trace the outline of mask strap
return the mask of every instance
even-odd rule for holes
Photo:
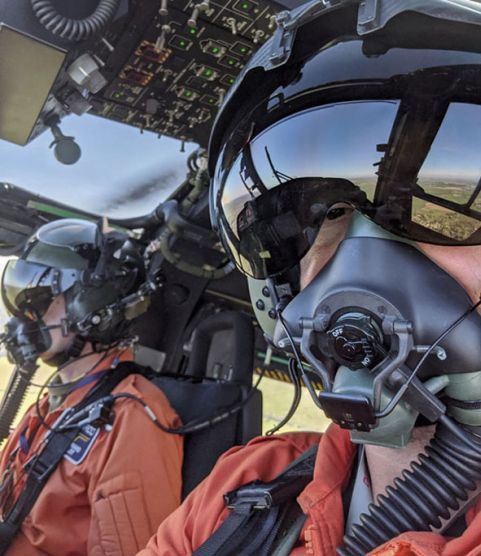
[[[39,328],[44,331],[47,331],[57,329],[61,329],[63,338],[68,336],[70,332],[68,319],[64,318],[60,319],[60,324],[46,325],[45,325],[42,320],[42,324]]]

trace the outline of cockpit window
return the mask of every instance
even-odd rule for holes
[[[82,210],[108,216],[122,218],[136,216],[147,213],[164,200],[184,181],[187,170],[187,158],[198,146],[192,143],[182,145],[180,141],[166,137],[159,138],[156,134],[146,131],[142,133],[138,128],[90,115],[70,116],[62,120],[61,127],[63,133],[68,136],[74,136],[82,151],[81,159],[73,165],[64,165],[57,161],[49,148],[54,138],[48,130],[24,147],[0,140],[0,157],[1,163],[0,182],[9,183]]]

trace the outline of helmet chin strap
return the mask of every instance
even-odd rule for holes
[[[43,361],[50,366],[57,367],[66,363],[70,360],[76,359],[81,353],[87,342],[88,341],[80,336],[74,336],[70,345],[66,350],[55,354],[47,360]],[[68,337],[70,331],[68,319],[62,317],[60,324],[44,326],[43,329],[46,330],[61,329],[62,337]]]
[[[44,323],[39,327],[43,330],[46,330],[61,329],[62,337],[67,337],[69,334],[69,324],[68,319],[64,318],[60,319],[60,324],[45,325]]]
[[[57,353],[47,360],[45,360],[45,363],[50,366],[57,367],[66,363],[79,357],[86,343],[87,343],[85,339],[79,336],[74,336],[72,343],[67,350]]]

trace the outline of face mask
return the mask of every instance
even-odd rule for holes
[[[28,319],[13,317],[7,322],[2,340],[5,345],[9,359],[13,363],[21,368],[27,365],[35,364],[40,354],[48,350],[52,344],[52,340],[50,330],[57,328],[61,328],[64,335],[68,334],[68,322],[63,320],[61,324],[48,326],[40,319],[35,321]]]
[[[436,394],[443,393],[448,401],[448,413],[464,424],[481,425],[481,415],[474,401],[481,399],[481,341],[481,316],[474,311],[471,300],[460,284],[423,254],[413,245],[385,232],[357,213],[353,218],[351,229],[331,260],[305,289],[296,296],[284,309],[273,341],[284,350],[289,344],[286,328],[304,358],[321,380],[324,390],[317,397],[317,401],[328,416],[342,427],[350,430],[353,442],[398,446],[406,445],[419,413],[434,423],[445,407]],[[333,361],[337,370],[333,373],[328,371]],[[446,333],[459,320],[458,325]]]
[[[8,355],[10,361],[22,367],[27,363],[35,362],[41,352],[46,351],[51,344],[51,340],[49,332],[42,326],[41,322],[22,319],[14,317],[10,319],[6,325],[6,332],[4,340]]]

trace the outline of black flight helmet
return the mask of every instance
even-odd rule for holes
[[[126,233],[116,231],[102,232],[100,226],[92,222],[78,219],[62,219],[43,225],[28,241],[20,257],[7,263],[2,278],[1,288],[2,298],[8,312],[17,318],[36,320],[41,319],[54,298],[60,294],[64,295],[69,329],[88,340],[108,345],[123,335],[126,325],[122,314],[116,315],[110,307],[136,289],[144,275],[144,264],[139,249]]]
[[[355,209],[389,232],[409,240],[445,245],[481,245],[481,4],[468,0],[417,0],[366,2],[340,0],[325,2],[309,2],[294,11],[281,14],[278,30],[248,63],[230,91],[214,125],[210,143],[211,199],[212,220],[238,269],[254,278],[274,277],[295,266],[307,252],[326,219],[335,219],[348,210]]]

